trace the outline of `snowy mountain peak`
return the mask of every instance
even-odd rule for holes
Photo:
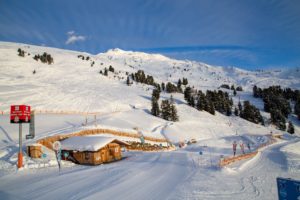
[[[110,49],[104,53],[108,54],[114,54],[121,53],[125,53],[126,51],[119,48],[113,48],[115,49]]]

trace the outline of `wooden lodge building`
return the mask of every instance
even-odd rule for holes
[[[62,148],[62,159],[67,160],[74,162],[78,164],[97,165],[104,163],[108,163],[113,161],[120,160],[122,157],[121,151],[121,147],[129,146],[129,144],[127,143],[111,137],[95,136],[73,136],[75,137],[70,137],[61,141]]]

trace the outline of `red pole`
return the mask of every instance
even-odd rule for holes
[[[23,166],[23,157],[22,152],[19,152],[18,155],[18,168],[22,168]]]
[[[19,123],[19,146],[18,161],[18,168],[22,168],[23,166],[23,162],[22,147],[22,123]]]

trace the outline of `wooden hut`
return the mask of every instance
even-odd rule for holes
[[[27,155],[32,158],[41,158],[43,152],[42,151],[42,145],[40,144],[31,144],[27,146]]]
[[[121,148],[123,146],[127,146],[130,144],[111,137],[95,136],[74,136],[61,141],[62,147],[62,158],[65,160],[69,160],[79,164],[83,164],[96,165],[110,162],[122,159]]]

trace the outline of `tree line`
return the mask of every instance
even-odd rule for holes
[[[275,126],[281,130],[285,131],[287,129],[288,132],[293,134],[294,132],[294,127],[291,121],[289,121],[288,126],[287,128],[286,126],[286,118],[288,118],[288,115],[292,114],[292,109],[290,101],[294,103],[294,112],[300,121],[300,94],[299,90],[293,90],[290,88],[286,88],[284,89],[279,86],[272,86],[263,89],[258,87],[255,85],[253,88],[253,96],[256,98],[260,98],[263,100],[264,104],[264,110],[269,113],[270,113],[271,117],[271,121]]]
[[[188,80],[187,78],[183,78],[178,80],[177,84],[170,82],[165,83],[163,82],[160,84],[155,81],[154,77],[150,75],[146,75],[144,71],[143,70],[139,70],[135,73],[133,73],[127,77],[127,79],[126,83],[129,87],[132,83],[131,80],[136,82],[139,83],[155,86],[159,91],[163,91],[169,93],[183,93],[182,86],[186,86],[188,84]]]
[[[45,63],[52,64],[54,61],[53,57],[49,54],[45,52],[41,55],[38,54],[33,57],[33,59],[37,61],[39,60],[43,63]]]
[[[189,105],[201,111],[206,111],[214,115],[216,110],[221,113],[225,114],[229,117],[232,113],[233,100],[230,98],[227,92],[224,92],[220,90],[216,91],[213,91],[207,90],[205,95],[201,90],[198,91],[188,86],[186,88],[184,92],[184,97],[188,104]]]

